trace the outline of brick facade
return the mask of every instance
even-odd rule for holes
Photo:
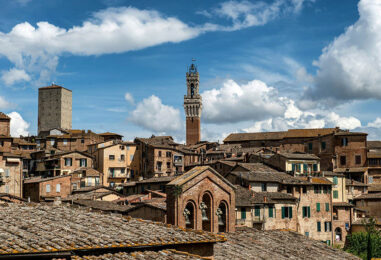
[[[189,145],[195,144],[199,142],[201,139],[201,133],[200,118],[196,117],[187,117],[186,120],[186,143]]]

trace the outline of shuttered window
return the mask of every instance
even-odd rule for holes
[[[321,222],[318,221],[317,224],[317,232],[321,232]]]
[[[246,219],[246,208],[241,208],[241,219]]]
[[[327,212],[330,210],[329,203],[326,203],[325,206]]]
[[[339,191],[335,190],[333,192],[333,198],[337,199],[338,197],[338,192]]]
[[[255,216],[258,217],[260,216],[260,206],[255,206]]]
[[[320,203],[316,203],[316,211],[319,212],[320,212]]]
[[[269,218],[273,218],[274,216],[274,212],[275,208],[274,207],[270,207],[268,208],[269,214]]]

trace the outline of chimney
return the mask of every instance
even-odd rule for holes
[[[264,203],[267,203],[267,196],[264,196]]]

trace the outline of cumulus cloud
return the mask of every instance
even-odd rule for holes
[[[305,95],[312,99],[324,99],[330,101],[334,104],[336,100],[343,100],[365,99],[374,98],[381,99],[381,90],[380,86],[381,78],[381,4],[380,0],[361,0],[358,4],[359,20],[354,24],[346,29],[345,32],[336,38],[327,46],[323,50],[321,55],[318,60],[314,62],[318,69],[313,86],[308,89]]]
[[[156,45],[170,42],[175,43],[190,39],[195,37],[201,33],[200,29],[191,27],[174,17],[166,17],[158,12],[150,10],[141,10],[130,7],[123,8],[110,8],[94,13],[91,19],[86,20],[82,25],[74,26],[69,29],[61,28],[47,22],[38,22],[36,27],[27,22],[21,23],[17,25],[8,33],[4,33],[0,32],[0,55],[4,56],[15,65],[20,70],[25,70],[24,81],[26,73],[31,72],[37,75],[37,79],[43,80],[56,68],[58,61],[58,57],[64,53],[68,53],[76,55],[98,55],[112,53],[120,53],[128,51],[137,50]]]
[[[14,107],[14,105],[6,100],[4,97],[0,96],[0,109],[5,110],[3,109],[8,109]]]
[[[238,122],[250,120],[261,120],[269,116],[278,116],[283,114],[285,108],[280,101],[276,89],[268,86],[263,82],[258,80],[251,81],[246,84],[240,85],[232,80],[227,80],[220,89],[214,89],[205,91],[201,94],[203,98],[203,120],[208,123],[227,123]]]
[[[11,69],[3,72],[2,75],[2,79],[6,85],[12,85],[17,82],[26,81],[30,81],[31,79],[29,75],[24,71],[26,70],[13,68]]]
[[[134,99],[131,93],[127,92],[125,94],[125,100],[131,104],[132,106],[134,103]]]
[[[12,112],[7,115],[11,118],[10,127],[11,136],[15,137],[19,137],[21,135],[25,136],[29,135],[28,129],[29,129],[30,124],[26,122],[18,112]]]
[[[183,123],[180,117],[180,111],[171,106],[165,105],[162,103],[161,99],[156,96],[152,95],[138,103],[135,109],[131,113],[129,119],[130,121],[143,128],[160,134],[165,133],[171,133],[182,130]]]

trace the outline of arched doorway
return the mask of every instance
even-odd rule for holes
[[[228,210],[227,205],[225,202],[221,202],[219,205],[219,207],[217,209],[216,214],[218,218],[218,232],[228,232],[228,228],[227,230],[228,224]]]
[[[342,231],[340,227],[337,227],[335,230],[335,240],[338,241],[342,241]]]
[[[188,201],[184,210],[183,215],[185,219],[185,227],[188,228],[192,229],[196,229],[195,223],[196,223],[195,205],[192,201]]]
[[[210,194],[209,193],[205,193],[202,197],[202,202],[200,203],[200,207],[202,218],[202,230],[210,232],[212,232],[212,207],[213,203],[212,202],[212,198]]]

